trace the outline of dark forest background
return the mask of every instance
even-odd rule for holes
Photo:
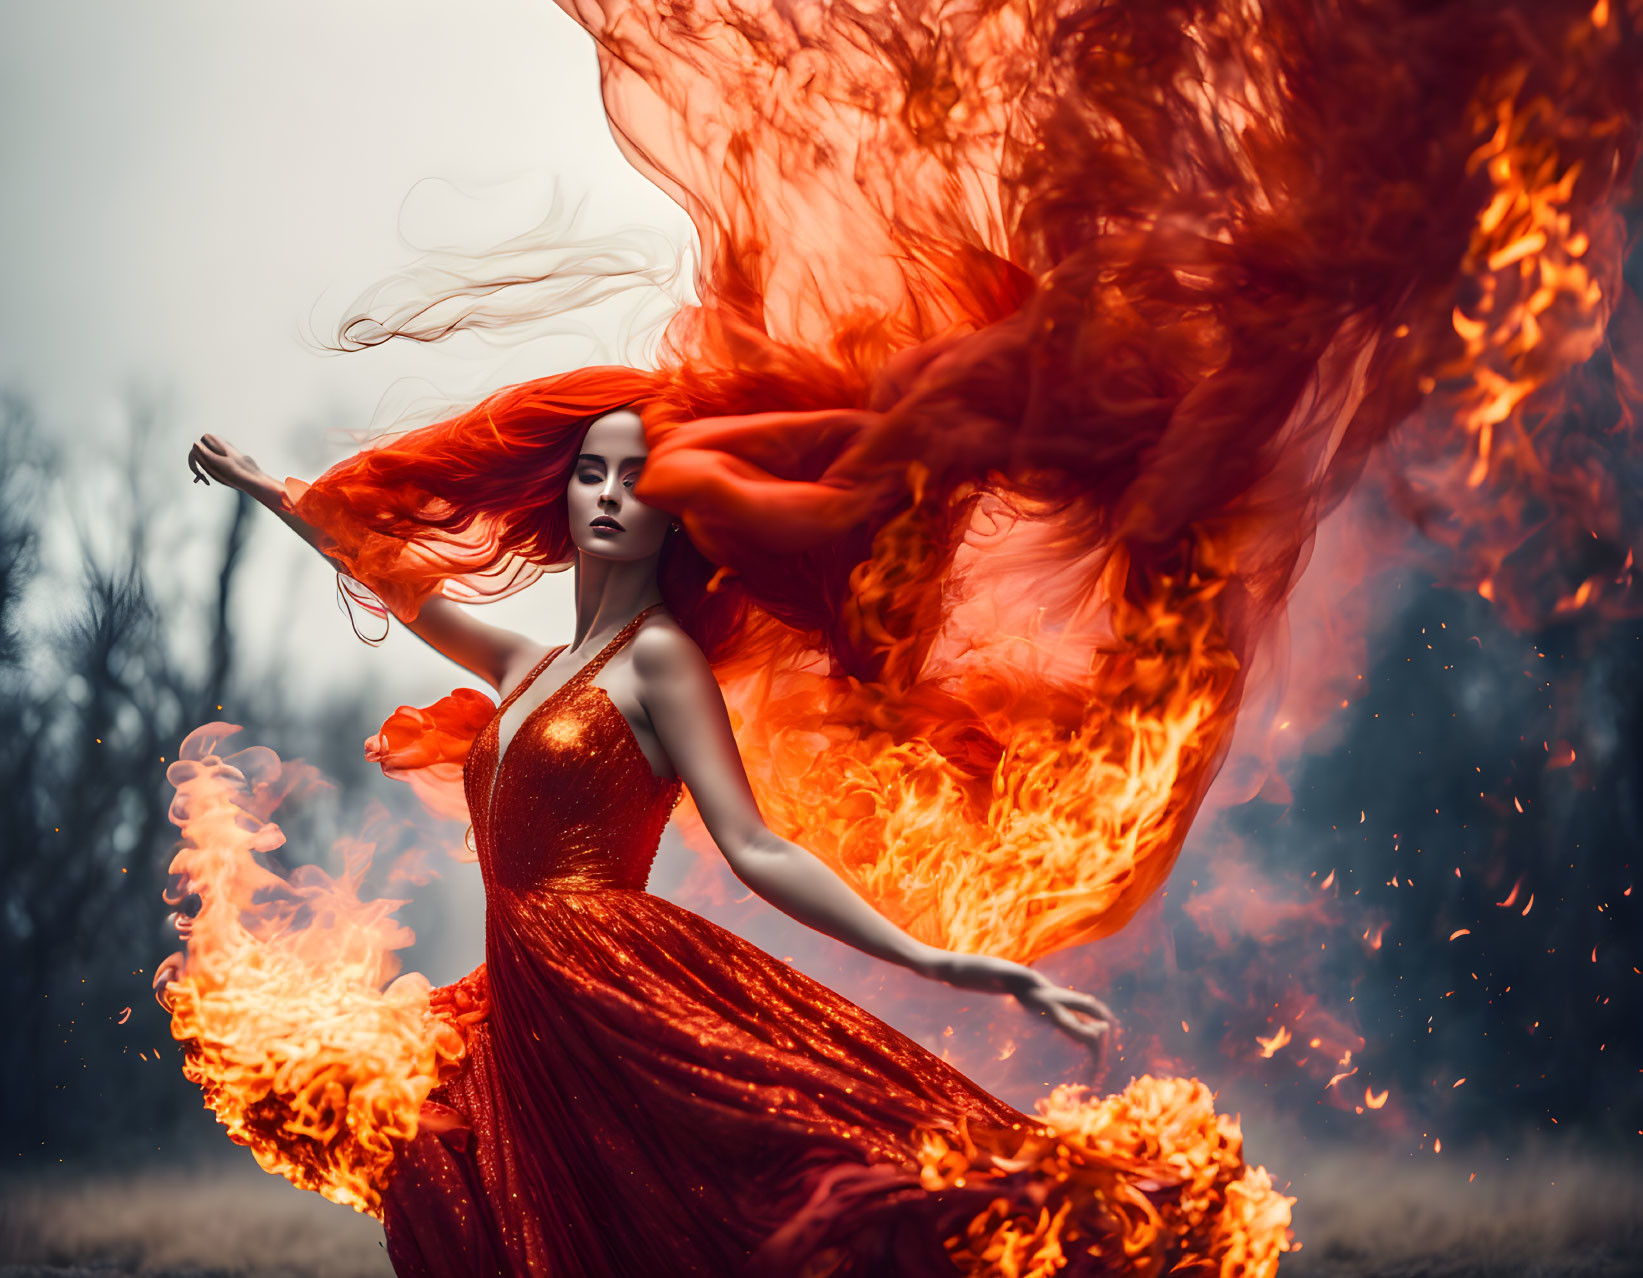
[[[1125,966],[1113,976],[1112,996],[1132,1035],[1113,1086],[1161,1052],[1197,1065],[1269,1135],[1258,1153],[1297,1185],[1307,1246],[1286,1273],[1643,1273],[1643,1073],[1643,883],[1643,626],[1578,618],[1526,633],[1509,630],[1488,602],[1411,575],[1391,593],[1362,698],[1345,711],[1337,739],[1291,776],[1292,802],[1243,804],[1193,840],[1200,851],[1233,834],[1270,882],[1296,894],[1335,870],[1333,917],[1217,933],[1192,912],[1192,853],[1148,925],[1167,938],[1167,960]],[[156,963],[177,945],[161,898],[172,841],[164,763],[193,726],[221,717],[322,768],[338,785],[280,823],[314,833],[293,846],[324,846],[372,793],[358,744],[393,703],[392,691],[362,685],[350,699],[293,713],[290,686],[302,677],[299,635],[276,667],[250,667],[232,620],[251,536],[273,535],[247,503],[226,501],[208,539],[177,520],[174,470],[159,483],[148,461],[162,409],[136,405],[121,450],[68,457],[18,398],[0,400],[0,1158],[0,1272],[382,1273],[371,1223],[284,1188],[225,1143],[183,1075],[149,982]],[[1174,1019],[1237,1028],[1227,1010],[1279,1002],[1303,968],[1310,983],[1346,993],[1364,1036],[1359,1077],[1395,1093],[1398,1121],[1379,1125],[1320,1099],[1315,1077],[1232,1069],[1219,1051],[1169,1039]],[[96,529],[79,529],[75,571],[48,564],[41,547],[92,471],[117,498],[96,504]],[[197,1255],[176,1242],[179,1198],[239,1228]],[[154,568],[184,554],[209,558],[210,571],[160,577]],[[1382,926],[1379,950],[1341,942]],[[910,1031],[949,1012],[909,1009]],[[1431,1159],[1426,1136],[1441,1133],[1448,1160]]]
[[[292,713],[285,669],[250,669],[231,618],[235,592],[249,588],[244,568],[255,508],[244,496],[216,503],[223,516],[207,533],[178,516],[174,465],[160,478],[152,453],[161,409],[140,400],[129,407],[126,439],[114,452],[67,453],[42,431],[29,404],[0,396],[0,917],[0,1144],[7,1168],[93,1156],[100,1162],[151,1154],[210,1128],[195,1088],[180,1077],[162,1009],[149,990],[157,960],[180,946],[162,897],[176,832],[167,818],[166,764],[191,728],[221,718],[317,763],[339,785],[302,809],[282,814],[299,828],[339,829],[340,811],[366,773],[358,743],[365,737],[371,695]],[[65,516],[74,524],[75,570],[51,569],[43,552],[48,531],[60,532]]]

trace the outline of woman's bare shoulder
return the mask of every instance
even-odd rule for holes
[[[710,668],[700,648],[671,615],[658,612],[645,621],[631,643],[633,669],[644,685],[662,679],[712,677]]]

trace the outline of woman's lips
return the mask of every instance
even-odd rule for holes
[[[618,531],[624,531],[623,526],[613,518],[608,516],[600,516],[590,522],[590,528],[603,528]]]

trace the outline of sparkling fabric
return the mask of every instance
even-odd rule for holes
[[[523,721],[498,765],[498,725],[509,707],[559,654],[549,654],[476,738],[464,778],[487,895],[485,966],[436,995],[436,1007],[465,1028],[469,1049],[461,1073],[436,1090],[386,1189],[387,1251],[400,1275],[528,1275],[663,1278],[667,1275],[955,1274],[939,1239],[981,1206],[970,1194],[922,1191],[912,1160],[915,1128],[966,1122],[1007,1127],[1031,1122],[862,1009],[727,931],[644,890],[660,835],[680,792],[677,780],[656,778],[619,710],[592,679],[641,624],[644,613]]]

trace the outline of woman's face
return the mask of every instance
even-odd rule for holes
[[[572,541],[578,550],[599,558],[618,561],[637,561],[660,553],[672,516],[635,498],[632,491],[648,454],[640,416],[624,408],[599,417],[588,429],[567,490],[567,510]]]

